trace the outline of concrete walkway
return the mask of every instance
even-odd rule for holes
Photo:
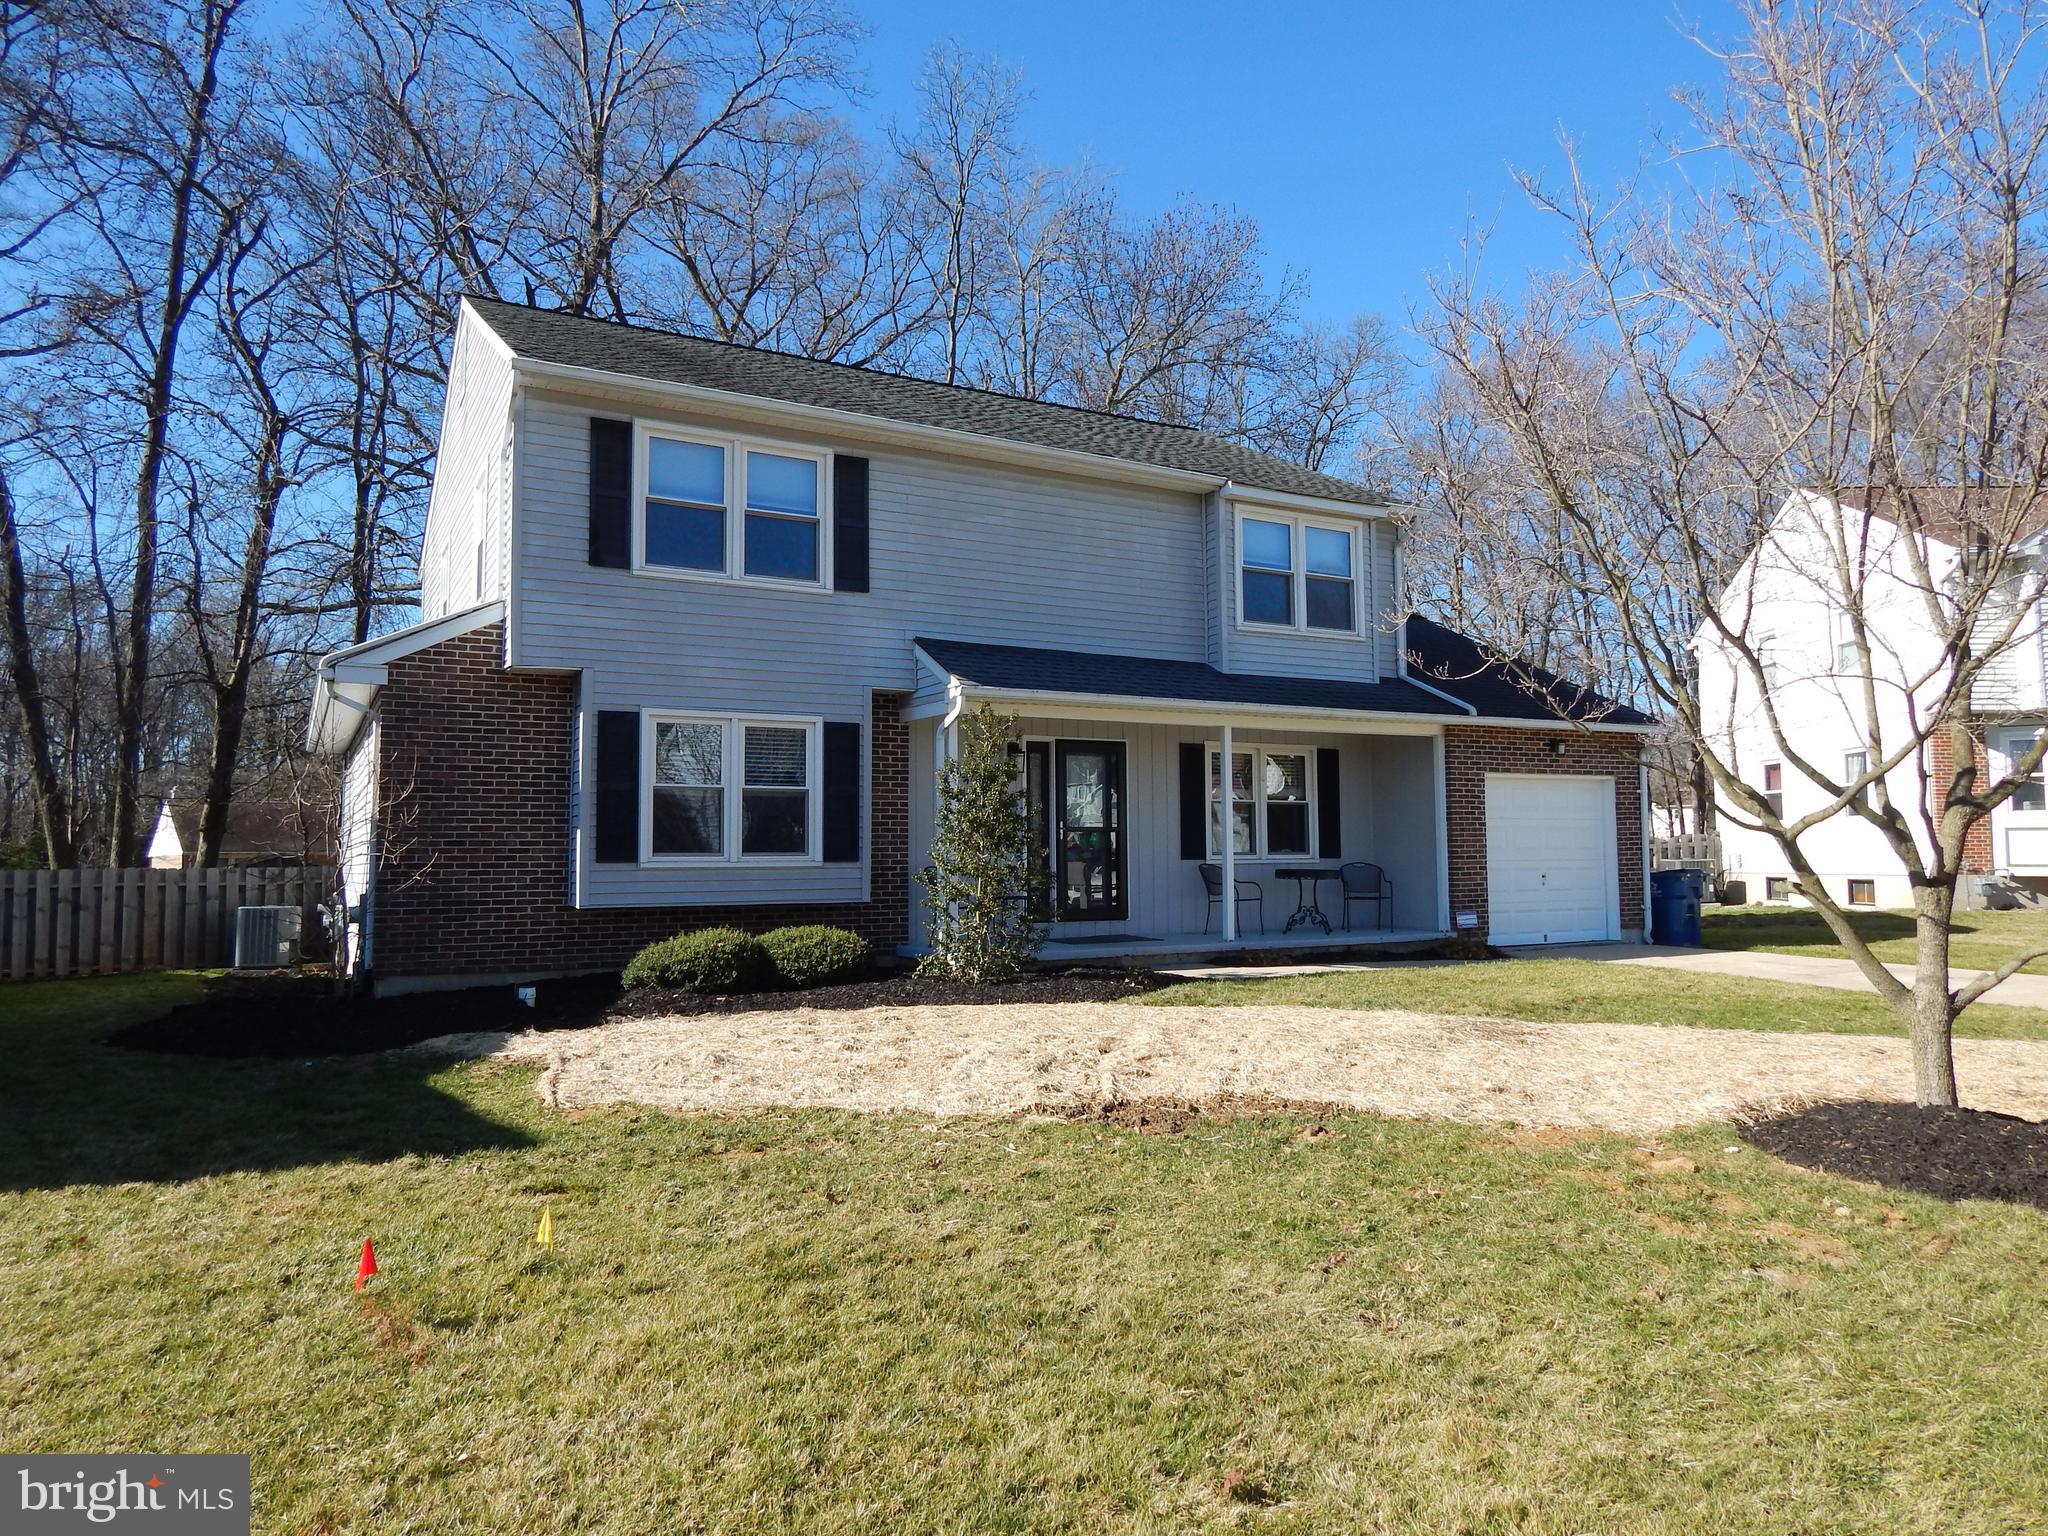
[[[1531,958],[1573,958],[1866,992],[1875,990],[1850,960],[1755,951],[1703,950],[1639,944],[1614,943],[1510,951]],[[2048,1010],[2048,976],[2021,974],[2007,979],[1986,996],[1983,1001]],[[1958,986],[1983,974],[1973,970],[1952,970],[1951,983]],[[1912,968],[1895,964],[1886,968],[1910,986]]]

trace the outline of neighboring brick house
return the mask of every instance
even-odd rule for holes
[[[960,715],[985,700],[1019,717],[1016,758],[1049,852],[1053,959],[1430,940],[1454,932],[1531,943],[1633,938],[1643,927],[1642,715],[1498,657],[1405,609],[1398,509],[1366,489],[1195,431],[475,299],[458,326],[422,562],[422,623],[324,659],[309,739],[345,759],[341,821],[352,968],[387,991],[613,968],[648,940],[698,925],[839,922],[891,949],[916,950],[924,929],[912,875],[930,841],[937,767],[957,746]],[[1383,875],[1388,901],[1346,905],[1332,882],[1318,893],[1333,930],[1287,920],[1309,889],[1283,870],[1363,864]]]

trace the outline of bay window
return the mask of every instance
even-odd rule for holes
[[[1252,747],[1232,752],[1232,777],[1234,853],[1253,858],[1307,856],[1313,852],[1310,829],[1314,824],[1311,795],[1310,748]],[[1210,858],[1221,857],[1221,750],[1213,743],[1208,747],[1210,799],[1208,850]]]
[[[1237,523],[1240,560],[1239,619],[1240,625],[1354,636],[1362,631],[1359,568],[1362,556],[1361,530],[1355,525],[1318,521],[1289,514],[1241,511]]]
[[[813,720],[650,713],[646,718],[647,801],[645,859],[718,861],[812,860],[817,856],[820,797],[817,791],[819,724]]]
[[[828,514],[824,455],[723,437],[696,437],[644,427],[639,432],[641,485],[636,566],[644,571],[803,587],[823,587]]]

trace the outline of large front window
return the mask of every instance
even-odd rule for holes
[[[647,858],[723,861],[816,857],[820,798],[816,792],[819,728],[815,721],[658,714],[647,716],[648,774]]]
[[[1313,822],[1308,748],[1254,747],[1232,751],[1232,783],[1234,854],[1246,858],[1306,856],[1312,853],[1310,830]],[[1213,743],[1209,749],[1210,803],[1208,846],[1211,859],[1221,856],[1221,750]]]
[[[1351,525],[1313,521],[1302,517],[1246,512],[1238,518],[1240,562],[1240,622],[1245,625],[1354,636],[1362,629],[1359,592],[1360,531]]]
[[[642,570],[813,587],[823,585],[826,528],[825,457],[821,454],[772,449],[737,439],[687,437],[644,428],[641,434],[644,473],[638,560]]]

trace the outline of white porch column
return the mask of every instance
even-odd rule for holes
[[[1233,736],[1232,726],[1226,721],[1221,728],[1219,773],[1220,779],[1220,825],[1218,834],[1221,847],[1223,937],[1226,942],[1235,942],[1239,937],[1235,886]]]

